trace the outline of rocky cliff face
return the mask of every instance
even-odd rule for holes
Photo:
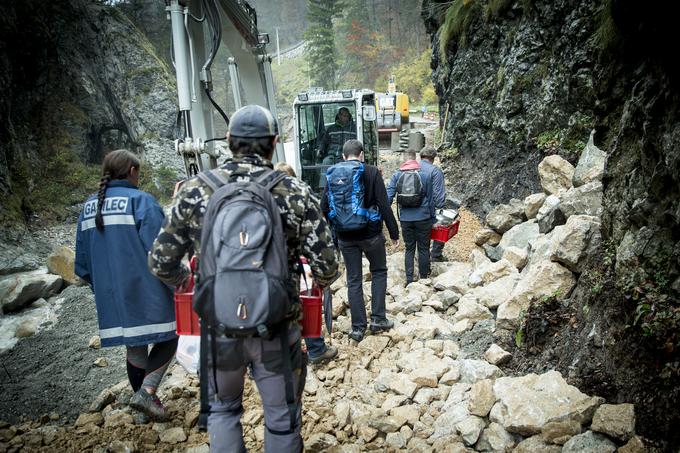
[[[541,191],[535,165],[545,154],[559,154],[573,163],[582,150],[589,128],[595,129],[594,142],[608,154],[604,186],[601,260],[584,269],[568,302],[572,322],[557,328],[546,327],[563,308],[541,308],[527,314],[527,319],[538,319],[533,334],[543,338],[517,365],[519,369],[555,367],[569,373],[570,379],[612,400],[634,399],[641,412],[638,422],[644,433],[668,442],[663,449],[680,443],[672,425],[678,421],[677,351],[678,337],[678,292],[680,288],[680,127],[678,123],[680,78],[664,48],[674,39],[672,17],[678,17],[674,7],[646,8],[627,0],[595,2],[572,0],[550,2],[478,1],[461,2],[470,27],[466,29],[445,14],[450,2],[424,1],[423,15],[435,49],[439,49],[443,30],[468,30],[451,39],[444,52],[433,51],[433,79],[440,98],[441,117],[446,117],[444,138],[458,151],[445,153],[443,161],[451,191],[477,212],[484,215],[493,204]]]
[[[444,138],[454,151],[443,155],[448,172],[451,190],[479,214],[484,214],[497,204],[506,201],[510,197],[521,198],[539,190],[536,170],[538,163],[546,154],[558,153],[574,163],[593,125],[594,89],[594,53],[589,41],[594,32],[595,3],[588,1],[561,0],[553,2],[506,2],[506,8],[492,13],[488,11],[489,5],[482,1],[465,2],[458,15],[446,21],[446,9],[451,2],[424,1],[423,13],[428,31],[432,35],[433,55],[433,81],[440,100],[440,114],[445,119]],[[450,39],[445,54],[441,53],[440,30],[456,27],[460,20],[464,29]],[[469,29],[465,30],[464,21],[469,21]],[[522,4],[532,5],[525,10]]]
[[[2,151],[0,162],[0,189],[6,195],[17,192],[17,185],[28,186],[39,184],[40,170],[58,153],[74,154],[85,162],[99,163],[105,151],[121,147],[129,148],[142,154],[152,167],[164,166],[181,170],[181,162],[174,153],[172,142],[175,113],[175,91],[165,63],[156,56],[150,44],[133,24],[115,9],[84,0],[49,2],[30,0],[7,5],[0,21],[0,84],[3,94],[0,104],[0,132]],[[31,169],[21,176],[20,168]]]

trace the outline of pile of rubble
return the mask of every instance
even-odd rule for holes
[[[568,297],[583,266],[599,245],[604,154],[589,142],[576,169],[558,156],[548,156],[538,167],[544,192],[496,208],[485,218],[488,228],[477,234],[478,249],[473,251],[468,262],[433,263],[432,275],[405,286],[402,252],[389,256],[387,312],[396,325],[390,332],[366,336],[359,344],[346,338],[350,323],[343,278],[333,284],[335,330],[328,340],[339,348],[339,356],[332,362],[310,368],[305,388],[303,437],[307,451],[351,452],[370,451],[448,452],[643,452],[645,447],[635,432],[635,413],[632,404],[607,404],[602,398],[586,395],[567,383],[558,371],[522,376],[506,376],[500,367],[512,355],[493,342],[498,329],[516,330],[529,303],[548,297]],[[173,417],[169,423],[146,423],[126,405],[131,393],[125,381],[105,391],[72,426],[60,426],[48,416],[14,426],[0,425],[0,451],[71,451],[87,449],[97,452],[149,451],[208,452],[207,434],[197,432],[198,404],[198,380],[176,365],[162,386],[161,395]],[[248,450],[262,451],[264,432],[262,404],[251,381],[247,378],[242,421]],[[364,294],[370,307],[370,274],[364,262]]]

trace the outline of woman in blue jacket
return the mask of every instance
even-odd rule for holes
[[[102,346],[126,345],[127,370],[129,381],[135,393],[129,404],[156,420],[164,420],[169,417],[155,392],[177,349],[176,326],[172,290],[150,273],[147,266],[147,255],[164,219],[163,210],[152,196],[138,189],[140,162],[136,155],[126,150],[116,150],[106,155],[103,162],[102,176],[98,193],[91,196],[86,202],[79,218],[77,231],[75,273],[91,285],[95,298]]]

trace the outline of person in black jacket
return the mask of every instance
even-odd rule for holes
[[[337,232],[339,246],[345,262],[349,304],[350,304],[352,328],[349,337],[358,342],[363,339],[367,325],[366,312],[364,304],[362,281],[362,253],[369,260],[371,276],[371,332],[378,332],[391,329],[394,322],[387,319],[385,313],[385,303],[387,284],[387,270],[385,240],[383,233],[383,221],[386,223],[392,243],[397,247],[399,243],[399,232],[397,222],[389,205],[384,181],[377,167],[364,164],[364,208],[376,208],[380,214],[380,219],[369,223],[365,228],[353,231]],[[345,160],[363,160],[364,156],[362,143],[354,139],[346,142],[343,147],[343,156]],[[324,215],[328,216],[330,209],[328,198],[328,188],[326,184],[323,194],[321,204]]]

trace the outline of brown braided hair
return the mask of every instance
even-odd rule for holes
[[[140,161],[138,157],[130,151],[124,149],[120,149],[111,152],[106,155],[102,164],[102,176],[100,180],[99,188],[97,198],[97,210],[95,218],[95,222],[96,228],[100,231],[104,231],[104,224],[102,212],[108,183],[112,180],[119,180],[127,178],[132,167],[140,168]]]

